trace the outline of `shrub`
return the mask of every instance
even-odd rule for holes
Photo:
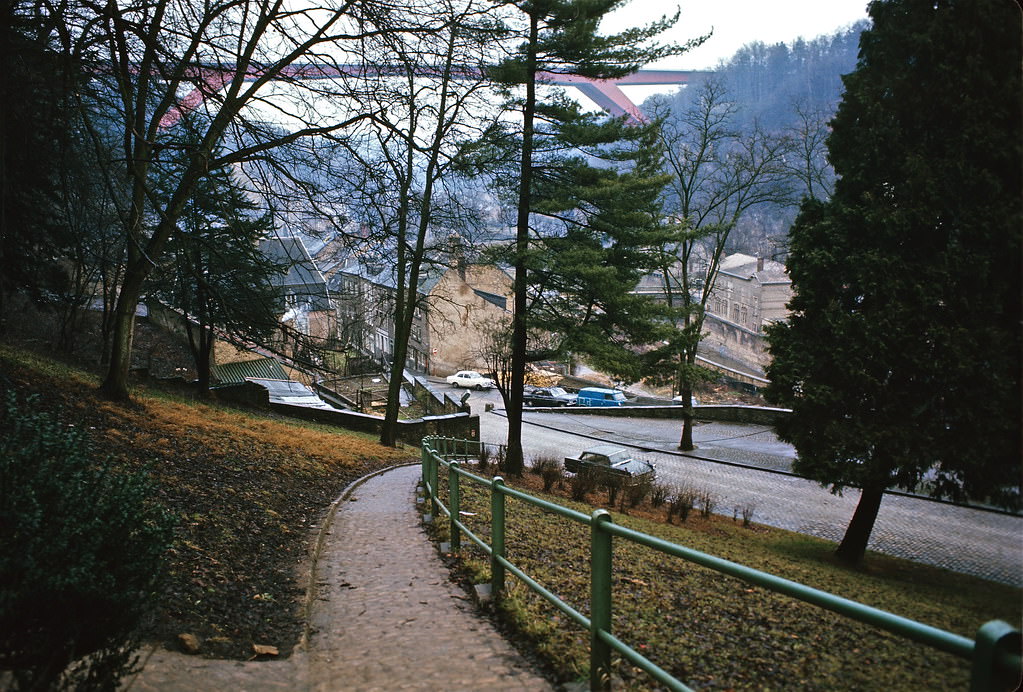
[[[664,504],[671,492],[671,489],[666,485],[657,483],[653,485],[650,491],[650,503],[653,508],[658,508],[664,505]]]
[[[622,507],[634,508],[650,495],[653,487],[653,482],[649,479],[644,479],[640,481],[626,486],[622,499]]]
[[[481,442],[480,445],[478,457],[478,471],[482,474],[488,473],[491,461],[492,454],[490,448],[485,444]]]
[[[507,451],[506,445],[498,445],[496,451],[493,456],[493,463],[496,468],[501,470],[505,470]]]
[[[544,492],[548,492],[553,488],[556,483],[562,479],[562,473],[561,462],[555,457],[548,455],[541,454],[533,457],[531,461],[530,470],[541,478]]]
[[[671,523],[673,517],[677,516],[682,524],[685,522],[694,506],[698,494],[697,490],[687,483],[683,482],[673,487],[668,497],[667,518],[668,523]]]
[[[598,479],[593,470],[589,467],[584,465],[572,477],[569,485],[570,495],[573,500],[580,501],[584,501],[587,495],[595,490],[598,484]]]
[[[753,501],[748,501],[740,507],[741,512],[743,519],[743,527],[748,528],[751,526],[752,521],[751,521],[755,511],[756,505]]]
[[[33,398],[20,407],[13,393],[8,395],[0,415],[0,574],[0,668],[12,671],[13,689],[117,689],[118,681],[135,666],[139,627],[154,600],[172,530],[169,515],[149,501],[155,489],[144,475],[126,472],[107,460],[92,459],[83,433],[37,411],[38,401]]]
[[[613,473],[607,472],[602,474],[599,483],[607,492],[608,496],[608,504],[613,507],[620,491],[624,485],[626,480],[623,476]]]
[[[717,497],[711,492],[707,490],[703,490],[698,493],[698,499],[701,510],[701,516],[708,519],[715,508],[717,503]]]

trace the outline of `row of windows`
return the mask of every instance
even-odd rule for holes
[[[726,298],[717,298],[712,301],[710,311],[715,314],[719,315],[736,323],[751,329],[756,329],[757,325],[750,324],[750,308],[746,305],[738,302],[730,303]]]

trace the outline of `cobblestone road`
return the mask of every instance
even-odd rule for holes
[[[544,453],[560,456],[575,454],[599,440],[641,447],[657,467],[659,480],[686,480],[717,495],[719,512],[730,515],[735,507],[753,503],[754,521],[839,542],[859,500],[858,490],[847,490],[842,497],[803,479],[680,456],[666,451],[675,449],[679,432],[679,421],[670,421],[525,411],[523,442],[527,454]],[[889,494],[884,499],[868,546],[871,550],[1017,586],[1023,586],[1023,518]],[[787,470],[796,453],[790,446],[778,441],[771,430],[762,426],[705,422],[694,429],[697,456],[755,464],[768,469]],[[487,443],[504,444],[507,425],[501,411],[481,412],[482,439]]]

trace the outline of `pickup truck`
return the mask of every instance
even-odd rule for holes
[[[628,450],[612,445],[599,445],[586,450],[576,457],[565,457],[564,462],[565,469],[570,472],[577,473],[582,469],[588,467],[597,471],[625,476],[636,482],[648,479],[653,480],[655,473],[653,465],[646,460],[634,458]]]
[[[495,384],[493,380],[482,375],[475,371],[460,371],[452,375],[446,377],[446,382],[455,387],[468,388],[480,390],[493,388]]]

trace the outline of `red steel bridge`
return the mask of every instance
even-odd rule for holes
[[[614,116],[627,116],[638,121],[645,121],[644,117],[620,87],[624,85],[683,85],[695,78],[709,73],[696,71],[658,70],[641,70],[618,79],[598,80],[554,72],[544,72],[538,75],[544,83],[575,88],[597,105]],[[161,124],[165,127],[172,125],[180,119],[182,113],[196,108],[210,95],[219,91],[235,78],[236,70],[229,67],[196,67],[188,76],[197,86],[183,98],[177,109],[168,112]],[[343,77],[400,75],[400,68],[381,68],[356,65],[302,64],[290,66],[281,71],[278,78],[282,80],[331,79]],[[260,69],[253,68],[246,72],[245,79],[251,81],[262,78],[266,72]]]

